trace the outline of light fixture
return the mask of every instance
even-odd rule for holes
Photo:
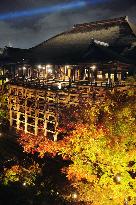
[[[52,69],[50,67],[48,70],[48,73],[52,73]]]
[[[90,68],[94,71],[96,70],[96,65],[92,65]]]
[[[116,183],[120,183],[121,181],[121,176],[122,175],[118,174],[114,177],[114,179]]]
[[[47,69],[45,68],[47,67],[43,66],[43,70]]]
[[[26,182],[25,183],[24,181],[23,186],[26,186]]]
[[[47,69],[51,67],[51,65],[49,64],[47,65],[46,66]]]
[[[61,89],[62,87],[61,83],[58,83],[58,88]]]
[[[128,205],[128,199],[126,197],[124,200],[124,205]]]
[[[27,67],[23,66],[23,70],[26,70],[26,68]]]
[[[43,67],[40,65],[38,65],[38,68],[41,69]]]
[[[77,199],[77,193],[75,192],[72,193],[72,198],[75,199]]]
[[[51,67],[52,67],[49,63],[47,66],[46,64],[47,71],[48,73],[52,73],[52,71]]]

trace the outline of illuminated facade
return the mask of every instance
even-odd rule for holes
[[[59,123],[61,120],[59,114],[59,109],[60,109],[66,106],[76,106],[79,104],[79,100],[88,98],[94,102],[94,93],[96,98],[100,98],[102,102],[106,95],[106,89],[101,87],[97,87],[86,85],[77,85],[77,87],[70,87],[66,89],[62,89],[58,87],[59,88],[54,89],[50,87],[42,88],[37,86],[32,88],[26,87],[27,86],[15,85],[11,84],[9,88],[8,106],[9,110],[9,116],[10,126],[16,128],[18,131],[22,131],[27,134],[47,136],[50,139],[57,140],[58,131]],[[112,90],[109,91],[112,92]]]
[[[79,95],[84,98],[89,98],[93,100],[94,92],[97,97],[104,98],[105,89],[110,88],[110,93],[114,87],[124,85],[124,82],[127,77],[135,74],[136,62],[136,26],[129,22],[127,16],[115,19],[95,22],[75,25],[71,30],[58,35],[30,49],[24,50],[15,50],[12,48],[9,49],[10,63],[12,60],[11,73],[12,79],[9,84],[9,107],[10,125],[18,130],[22,130],[26,133],[37,135],[41,134],[57,141],[58,115],[58,110],[60,106],[69,105],[77,105],[79,101]],[[2,67],[5,67],[4,63]]]

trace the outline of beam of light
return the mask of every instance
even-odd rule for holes
[[[68,3],[63,3],[55,5],[43,7],[37,8],[35,9],[19,11],[11,12],[3,14],[0,15],[0,20],[6,20],[15,19],[21,17],[29,17],[42,14],[49,14],[55,12],[65,11],[66,10],[79,9],[83,7],[86,7],[88,5],[92,5],[96,4],[101,3],[104,1],[108,1],[106,0],[74,0],[76,1],[72,1]]]

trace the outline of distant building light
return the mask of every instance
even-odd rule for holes
[[[58,83],[58,88],[61,89],[62,87],[61,83]]]
[[[38,65],[38,68],[41,69],[43,67],[40,65]]]
[[[96,70],[96,65],[92,65],[90,68],[94,71]]]
[[[47,67],[43,66],[43,70],[47,69],[45,68]]]
[[[99,74],[96,76],[100,79],[102,79],[103,78],[101,74]]]
[[[52,73],[52,69],[50,67],[48,70],[48,73]]]
[[[94,41],[95,43],[99,45],[101,45],[107,47],[109,46],[109,44],[101,41],[95,40]]]
[[[68,65],[66,65],[65,68],[70,68],[70,66]]]
[[[51,65],[49,64],[47,65],[46,66],[47,69],[51,67]]]
[[[23,70],[26,70],[26,67],[24,65]]]
[[[48,64],[47,66],[46,64],[46,68],[48,73],[52,73],[52,65]]]

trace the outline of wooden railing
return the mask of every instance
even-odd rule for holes
[[[85,85],[97,87],[101,87],[112,88],[121,86],[125,86],[126,85],[125,81],[111,82],[102,81],[104,82],[95,81],[97,82],[82,81],[84,80],[72,82],[66,81],[54,80],[50,80],[46,81],[45,79],[35,79],[29,78],[25,79],[21,78],[15,78],[17,79],[12,79],[9,83],[14,85],[18,85],[30,88],[40,88],[52,90],[56,90],[60,89],[64,90],[69,88],[71,87],[75,87],[75,88],[81,85],[83,86]],[[59,86],[61,83],[61,89]]]

